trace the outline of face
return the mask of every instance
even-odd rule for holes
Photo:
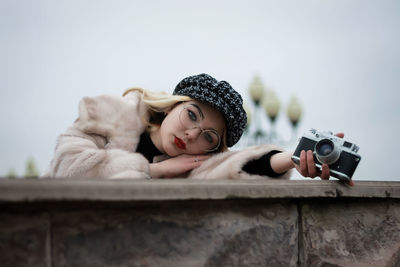
[[[196,101],[188,101],[180,104],[174,107],[167,115],[163,121],[159,130],[160,145],[159,149],[170,156],[176,156],[182,154],[190,154],[194,155],[199,154],[205,154],[208,152],[215,151],[221,144],[223,135],[225,128],[225,123],[223,115],[216,109],[206,104]]]

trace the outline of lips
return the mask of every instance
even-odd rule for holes
[[[176,138],[175,136],[174,141],[177,147],[184,150],[185,148],[186,150],[186,145],[184,141],[181,139],[177,137]]]

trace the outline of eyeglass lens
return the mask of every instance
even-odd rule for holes
[[[205,148],[205,151],[212,151],[219,147],[220,142],[220,138],[217,132],[213,130],[206,130],[202,129],[200,125],[202,118],[199,112],[196,107],[188,106],[183,108],[181,112],[179,117],[181,122],[183,126],[189,129],[198,128],[202,130],[200,137],[198,140],[201,146]]]

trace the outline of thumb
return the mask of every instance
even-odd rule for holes
[[[344,138],[344,133],[343,133],[339,132],[341,133],[337,133],[334,135],[340,138]]]

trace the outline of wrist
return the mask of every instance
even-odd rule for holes
[[[161,178],[162,171],[161,173],[160,168],[160,164],[156,163],[151,163],[149,164],[149,168],[150,176],[153,178]]]
[[[289,160],[291,165],[291,168],[295,168],[296,166],[295,162],[292,160],[292,155],[293,157],[294,152],[287,152],[289,156]]]
[[[293,153],[294,152],[286,151],[281,153],[284,153],[284,159],[285,163],[288,168],[288,170],[296,167],[295,166],[295,165],[292,159]]]
[[[291,158],[293,154],[292,152],[285,151],[280,153],[279,153],[272,156],[270,160],[271,167],[275,173],[283,173],[295,167],[294,163]]]

